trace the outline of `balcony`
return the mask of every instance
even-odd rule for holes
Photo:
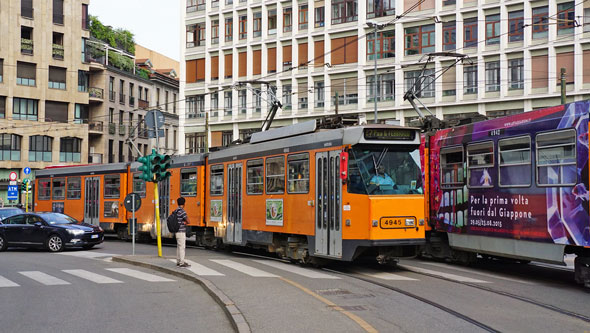
[[[109,91],[109,99],[111,102],[115,102],[116,98],[116,92],[112,91]]]
[[[102,134],[104,129],[103,122],[104,121],[90,121],[89,124],[89,132],[97,133]]]
[[[126,131],[126,125],[123,124],[119,124],[119,135],[124,136]]]
[[[125,105],[125,101],[126,95],[124,94],[120,94],[119,97],[119,103],[123,105]]]
[[[114,135],[116,132],[116,124],[112,123],[109,123],[108,126],[108,130],[109,134],[110,134]]]
[[[103,162],[103,156],[102,154],[94,153],[90,153],[88,157],[88,163],[93,164],[102,164]]]
[[[28,39],[21,38],[21,53],[24,54],[32,55],[33,53],[33,41]]]
[[[135,104],[135,97],[131,96],[129,96],[129,106],[133,107]]]
[[[129,136],[131,137],[135,136],[135,126],[129,125],[128,128]]]
[[[149,102],[146,100],[138,99],[138,107],[141,109],[145,109],[149,108]]]
[[[89,95],[89,97],[91,100],[102,101],[104,100],[104,90],[101,88],[91,87],[88,89]]]
[[[63,60],[64,58],[64,45],[54,44],[52,46],[52,55],[54,59]]]

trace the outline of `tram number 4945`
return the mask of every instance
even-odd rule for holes
[[[403,218],[381,218],[380,222],[381,226],[381,228],[400,228],[405,227],[404,223],[405,219]]]

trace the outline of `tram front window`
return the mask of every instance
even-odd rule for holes
[[[412,147],[404,149],[404,147],[375,145],[356,145],[350,150],[349,165],[348,193],[375,195],[400,194],[423,194],[422,179],[420,165],[420,156],[418,147]]]

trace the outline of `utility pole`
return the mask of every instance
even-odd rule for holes
[[[335,114],[338,115],[339,100],[339,96],[337,90],[335,93]]]
[[[561,67],[561,78],[560,76],[561,83],[560,81],[561,89],[561,104],[566,104],[566,68]]]

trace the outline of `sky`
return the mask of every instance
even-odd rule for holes
[[[89,15],[97,16],[104,25],[109,25],[115,28],[122,28],[131,31],[135,36],[136,43],[160,53],[178,61],[180,60],[180,4],[181,0],[90,0]]]

